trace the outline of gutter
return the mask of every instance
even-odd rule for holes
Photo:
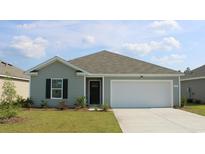
[[[77,76],[86,76],[84,75],[89,76],[103,76],[107,77],[105,76],[110,77],[135,77],[139,76],[148,77],[173,77],[184,76],[184,74],[97,74],[87,73],[77,72],[77,74],[76,72]]]
[[[181,81],[187,81],[194,80],[205,79],[205,76],[201,76],[203,77],[196,77],[184,79],[181,79]]]
[[[0,75],[0,77],[9,78],[15,79],[19,80],[30,81],[30,79],[17,77],[5,75]]]

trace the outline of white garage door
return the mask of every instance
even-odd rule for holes
[[[127,108],[134,107],[171,107],[173,102],[173,91],[172,89],[173,85],[172,81],[164,80],[153,80],[112,80],[111,83],[111,107],[129,107]]]

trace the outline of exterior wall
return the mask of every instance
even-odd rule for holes
[[[30,91],[31,93],[31,98],[33,101],[35,106],[40,106],[42,100],[45,100],[46,84],[46,79],[51,78],[67,78],[68,80],[68,99],[65,100],[67,105],[71,106],[74,104],[77,97],[85,95],[84,94],[84,77],[82,76],[76,76],[76,70],[65,65],[59,62],[55,62],[38,71],[38,75],[36,76],[31,76],[31,87]],[[52,107],[56,107],[61,99],[48,99],[48,106]]]
[[[189,98],[189,94],[188,90],[189,86],[191,88],[192,98],[194,99],[198,99],[204,102],[205,102],[205,79],[200,79],[196,80],[182,81],[181,82],[181,91],[182,97],[187,98]]]
[[[180,102],[179,101],[179,81],[178,77],[144,77],[143,79],[139,79],[139,77],[104,77],[104,102],[110,103],[110,86],[111,80],[117,80],[117,79],[121,80],[125,79],[126,80],[130,80],[128,79],[133,80],[172,80],[173,82],[173,102],[174,106],[179,106]]]
[[[18,95],[23,96],[21,97],[25,98],[29,97],[29,81],[25,81],[21,80],[12,79],[13,84],[14,83],[17,94]],[[3,90],[2,87],[5,80],[5,78],[0,78],[0,98]]]

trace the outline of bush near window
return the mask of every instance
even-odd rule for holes
[[[202,104],[201,100],[197,99],[195,99],[194,98],[193,103],[198,104]]]
[[[33,104],[33,102],[31,98],[27,98],[23,105],[23,107],[30,108],[31,108],[31,107]]]
[[[14,83],[9,79],[6,79],[3,84],[2,89],[3,90],[2,93],[0,103],[0,120],[8,119],[9,118],[13,117],[17,115],[19,106],[16,103],[16,97],[17,97]]]
[[[81,96],[76,99],[76,104],[75,105],[79,108],[85,108],[87,105],[87,101],[85,96]]]
[[[203,102],[201,100],[197,99],[189,98],[188,100],[187,98],[187,103],[199,104],[203,104]]]
[[[65,101],[64,100],[60,100],[62,101],[59,101],[58,109],[63,110],[67,109],[67,106]]]
[[[15,102],[15,104],[21,106],[19,107],[27,108],[31,108],[32,104],[33,106],[33,101],[29,98],[25,99],[21,96],[17,96],[17,98]]]
[[[181,103],[181,107],[183,107],[188,104],[205,104],[205,103],[198,99],[188,98],[189,99],[183,98],[182,97]]]
[[[41,103],[41,108],[48,108],[48,101],[46,100],[42,100]]]

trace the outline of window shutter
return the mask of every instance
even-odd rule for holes
[[[46,99],[50,99],[51,97],[51,79],[46,79]]]
[[[63,99],[67,99],[68,97],[68,79],[63,79]]]

